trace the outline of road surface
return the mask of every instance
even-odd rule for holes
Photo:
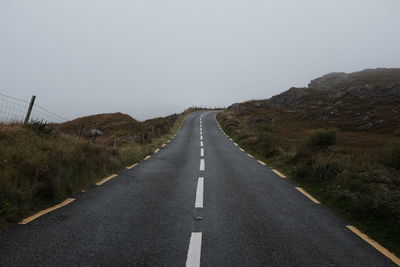
[[[200,112],[189,115],[177,136],[157,153],[130,170],[120,171],[117,177],[76,196],[72,203],[38,218],[27,224],[14,226],[0,233],[0,266],[199,266],[292,266],[395,266],[392,262],[348,229],[346,222],[323,206],[315,203],[298,191],[291,182],[281,178],[241,150],[222,133],[215,120],[217,112]]]

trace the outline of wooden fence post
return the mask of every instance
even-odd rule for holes
[[[35,100],[36,96],[33,95],[31,99],[29,107],[27,113],[25,117],[24,124],[27,124],[29,120],[31,113]]]

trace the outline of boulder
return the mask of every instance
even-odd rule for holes
[[[89,134],[91,138],[92,137],[96,137],[104,135],[103,131],[96,129],[92,129]]]

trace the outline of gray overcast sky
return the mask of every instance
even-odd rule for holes
[[[69,119],[90,114],[122,111],[140,120],[181,111],[191,105],[224,106],[252,99],[268,98],[293,86],[306,86],[310,80],[327,73],[337,71],[351,72],[367,68],[386,67],[400,67],[400,0],[240,0],[204,0],[200,1],[182,0],[121,0],[0,0],[0,92],[19,98],[29,99],[32,94],[37,95],[39,104]]]

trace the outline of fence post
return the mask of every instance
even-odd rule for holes
[[[32,95],[32,96],[29,107],[27,113],[25,117],[24,124],[27,124],[29,120],[31,113],[35,100],[36,96]]]
[[[83,131],[84,127],[84,123],[81,123],[79,133],[79,140],[81,138]]]

